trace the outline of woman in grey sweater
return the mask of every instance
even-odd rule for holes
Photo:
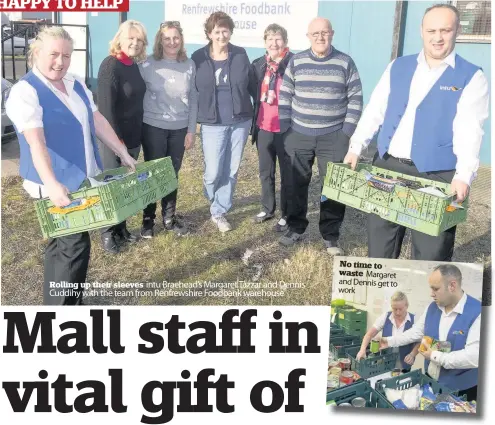
[[[168,21],[161,24],[155,38],[153,53],[140,67],[141,74],[146,84],[146,91],[144,99],[144,109],[142,143],[145,161],[171,156],[176,175],[178,175],[185,150],[192,147],[195,139],[197,112],[197,95],[194,86],[196,71],[195,63],[185,55],[183,32],[180,23],[176,21]],[[188,229],[176,219],[176,210],[177,190],[161,199],[163,224],[165,229],[171,231],[180,236],[188,235]],[[141,232],[142,238],[152,238],[154,234],[153,230],[156,210],[156,203],[147,205],[143,213],[143,222]]]

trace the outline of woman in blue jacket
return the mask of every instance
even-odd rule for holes
[[[251,99],[254,95],[254,85],[249,59],[244,49],[233,45],[229,42],[234,29],[234,22],[230,16],[222,12],[215,12],[205,22],[205,33],[210,43],[193,53],[192,58],[196,65],[196,89],[198,93],[198,121],[201,125],[201,135],[205,166],[203,181],[205,194],[210,202],[211,219],[217,225],[220,232],[225,232],[233,229],[225,216],[231,208],[240,163],[251,125],[253,110]]]

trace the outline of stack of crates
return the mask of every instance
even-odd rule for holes
[[[336,309],[336,322],[340,327],[344,329],[345,333],[363,338],[367,331],[367,311],[357,309],[351,306],[346,305]]]
[[[364,398],[366,401],[366,407],[379,408],[386,408],[393,409],[392,405],[383,395],[372,388],[368,382],[364,381],[361,381],[350,385],[327,392],[326,401],[327,399],[327,404],[333,404],[338,406],[344,403],[352,403],[352,400],[358,397]]]

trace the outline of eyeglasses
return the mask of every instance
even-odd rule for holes
[[[332,33],[328,31],[319,31],[321,32],[316,32],[310,33],[311,37],[316,39],[320,37],[320,34],[323,38],[327,38]]]
[[[160,27],[161,29],[167,27],[179,27],[181,26],[179,21],[166,21],[162,23],[161,23]]]

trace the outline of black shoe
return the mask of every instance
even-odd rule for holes
[[[119,248],[114,237],[114,235],[102,235],[101,239],[102,241],[102,246],[105,251],[112,254],[116,254],[119,253]]]
[[[164,218],[163,222],[165,230],[169,231],[173,231],[177,236],[185,236],[189,234],[189,229],[182,224],[177,220],[176,216],[171,217],[173,218],[167,219]]]
[[[299,234],[289,229],[284,235],[279,238],[279,243],[287,247],[293,246],[296,243],[302,239],[302,234]]]
[[[154,220],[150,218],[144,218],[140,234],[141,234],[141,237],[147,239],[151,239],[154,235],[154,229],[153,231],[154,224]]]
[[[120,244],[127,242],[127,243],[132,244],[136,243],[139,239],[136,235],[131,234],[126,228],[123,229],[119,230],[115,233],[115,238],[117,243]]]

